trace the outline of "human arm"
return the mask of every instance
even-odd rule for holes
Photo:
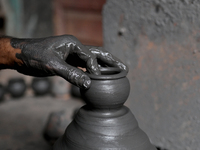
[[[56,36],[44,38],[28,39],[21,39],[8,37],[4,37],[0,38],[0,69],[14,69],[21,73],[28,75],[42,77],[57,75],[62,77],[71,83],[82,88],[87,88],[90,86],[91,82],[90,78],[81,70],[76,67],[78,66],[86,68],[88,72],[98,75],[100,74],[98,60],[109,66],[115,67],[119,67],[120,69],[127,70],[127,66],[125,65],[119,60],[106,51],[99,47],[87,46],[83,45],[78,39],[73,36],[69,35],[64,35],[60,36]]]

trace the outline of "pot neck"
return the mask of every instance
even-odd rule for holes
[[[92,79],[95,80],[113,80],[122,78],[126,77],[127,73],[127,71],[119,69],[120,68],[108,67],[102,67],[100,68],[101,74],[102,75],[97,75],[91,74],[87,72],[86,74]]]

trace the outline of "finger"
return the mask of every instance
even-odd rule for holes
[[[70,48],[70,54],[75,54],[82,60],[86,63],[86,67],[88,71],[89,72],[93,74],[99,75],[100,73],[100,72],[97,61],[96,56],[91,53],[76,37],[69,35],[62,35],[64,36],[54,37],[52,38],[57,40],[56,44],[54,41],[54,47],[58,47],[62,46],[64,42],[66,43],[65,45],[66,49],[67,47]],[[76,61],[78,60],[74,60],[72,61]],[[80,65],[83,66],[85,65]]]
[[[81,88],[87,89],[88,88],[89,88],[91,84],[91,80],[90,79],[83,71],[79,69],[69,65],[62,60],[58,60],[55,62],[53,62],[53,67],[56,74],[62,77],[66,80],[75,85]]]
[[[85,46],[81,45],[79,46],[75,46],[75,48],[73,52],[77,54],[79,58],[86,62],[86,67],[87,71],[93,74],[99,75],[101,74],[99,69],[96,56],[91,53]]]
[[[111,67],[116,67],[122,69],[120,70],[124,70],[128,72],[128,68],[126,64],[125,66],[125,64],[121,62],[121,60],[117,58],[108,52],[107,51],[103,51],[102,47],[90,47],[90,50],[92,54],[96,55],[97,59],[101,61],[105,64]]]
[[[96,75],[100,75],[101,74],[98,66],[97,59],[95,58],[89,58],[87,61],[86,65],[87,69],[87,71],[91,73]]]

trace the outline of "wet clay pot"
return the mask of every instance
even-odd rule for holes
[[[131,112],[127,107],[123,105],[128,97],[130,90],[130,85],[128,80],[126,76],[127,73],[116,68],[105,68],[101,69],[101,75],[97,76],[88,74],[92,81],[91,87],[87,90],[81,90],[81,94],[86,103],[86,105],[81,108],[76,115],[74,119],[67,128],[63,136],[56,142],[54,146],[54,150],[106,150],[110,149],[121,150],[156,150],[156,148],[150,143],[149,139],[145,133],[139,128],[138,123],[134,116]]]
[[[33,90],[35,95],[38,96],[42,96],[47,94],[51,92],[52,85],[50,79],[48,78],[33,78],[31,86]]]
[[[92,80],[92,82],[91,87],[87,90],[81,90],[81,93],[82,97],[88,105],[94,108],[100,108],[104,109],[117,108],[122,106],[127,99],[130,91],[130,85],[128,79],[125,77],[127,73],[124,71],[120,71],[119,69],[115,68],[102,68],[101,71],[101,75],[99,76],[88,74]]]
[[[22,78],[13,78],[9,80],[7,88],[8,91],[12,97],[17,98],[22,97],[25,93],[27,87],[24,79]]]

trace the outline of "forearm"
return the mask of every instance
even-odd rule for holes
[[[21,60],[16,58],[16,54],[19,53],[21,53],[21,49],[16,49],[11,46],[10,42],[11,38],[9,37],[0,37],[0,69],[16,69],[16,67],[20,65],[21,63],[22,65],[22,61]]]

